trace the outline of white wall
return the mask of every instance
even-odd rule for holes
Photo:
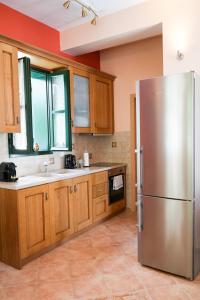
[[[189,71],[193,70],[200,73],[200,40],[199,36],[200,32],[199,20],[200,12],[200,0],[191,0],[159,1],[158,2],[162,2],[163,26],[163,50],[164,72],[166,74]],[[178,49],[184,52],[184,60],[178,61],[175,56]]]
[[[159,23],[162,23],[163,35],[163,54],[164,74],[176,73],[194,70],[200,73],[200,60],[199,56],[200,50],[199,26],[200,4],[199,0],[150,0],[144,3],[114,14],[101,18],[98,22],[96,28],[87,23],[71,29],[61,32],[61,46],[62,50],[73,49],[83,49],[87,52],[87,49],[99,49],[104,48],[112,41],[122,36],[152,27]],[[176,51],[179,49],[184,52],[184,60],[179,62],[176,58]]]

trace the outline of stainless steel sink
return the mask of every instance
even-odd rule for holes
[[[49,172],[47,173],[39,173],[35,175],[38,177],[47,177],[45,178],[54,177],[55,179],[56,175],[57,174],[55,174],[51,172],[52,173]]]
[[[70,175],[75,174],[81,174],[86,172],[86,170],[80,169],[60,169],[62,170],[56,170],[51,172],[54,174],[72,174]]]
[[[86,170],[82,169],[61,169],[59,170],[54,170],[46,173],[44,172],[45,173],[40,173],[36,174],[37,177],[44,178],[57,178],[61,177],[65,178],[67,177],[79,175],[84,175],[82,174],[86,173]]]

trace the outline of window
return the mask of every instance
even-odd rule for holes
[[[69,94],[67,94],[67,90],[64,88],[67,82],[69,82],[69,75],[66,71],[65,73],[61,72],[54,72],[51,76],[51,122],[52,122],[51,126],[52,130],[51,132],[52,150],[57,149],[61,150],[66,147],[71,149],[71,143],[66,144],[66,140],[71,142],[71,131],[67,130],[65,124],[71,124],[70,120],[71,118],[70,116],[69,101],[67,101],[69,98]],[[67,127],[71,128],[70,125]]]
[[[50,153],[54,150],[71,150],[71,137],[70,114],[69,91],[69,76],[68,71],[49,72],[36,68],[30,67],[30,58],[23,58],[19,60],[19,80],[20,102],[20,109],[21,131],[20,133],[9,134],[9,153],[12,155],[29,155]]]

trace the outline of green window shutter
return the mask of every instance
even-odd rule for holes
[[[49,124],[48,95],[48,75],[49,73],[39,69],[31,68],[31,72],[32,100],[32,123],[33,143],[33,147],[38,145],[39,149],[38,153],[44,152],[48,152],[50,148]]]
[[[54,72],[50,74],[51,88],[50,114],[51,116],[51,150],[56,151],[56,150],[67,151],[71,151],[72,147],[71,134],[71,115],[70,104],[69,75],[69,71],[64,70],[60,71]]]

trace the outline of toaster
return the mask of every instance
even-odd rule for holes
[[[77,167],[76,162],[76,156],[71,154],[67,154],[66,156],[65,154],[64,161],[64,168],[69,169],[73,169]]]

